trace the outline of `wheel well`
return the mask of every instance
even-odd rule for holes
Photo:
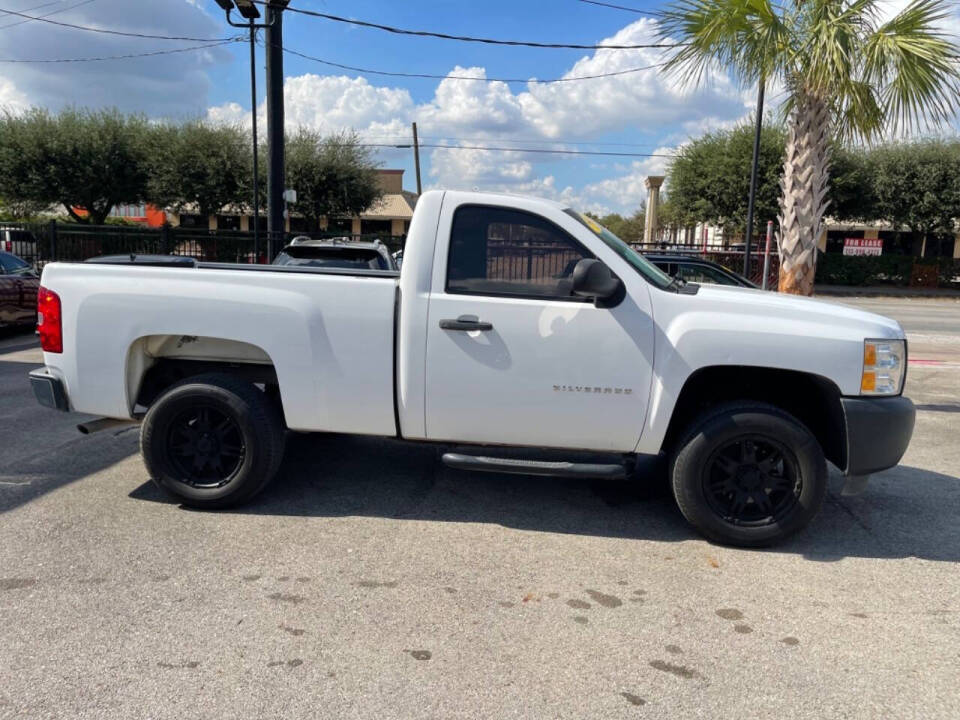
[[[771,404],[793,415],[811,431],[818,441],[827,459],[842,470],[846,465],[846,448],[845,427],[839,389],[833,382],[821,376],[795,371],[771,368],[742,366],[715,366],[697,370],[686,381],[675,406],[662,448],[669,453],[695,418],[711,407],[724,402],[744,400],[755,400]]]
[[[241,378],[252,384],[262,385],[267,393],[278,393],[278,381],[273,365],[160,358],[144,373],[134,404],[147,408],[169,387],[187,378],[210,373],[221,373]]]
[[[245,342],[215,337],[167,334],[143,336],[132,343],[128,351],[126,370],[127,395],[133,414],[141,413],[152,404],[159,395],[172,385],[186,378],[207,373],[219,373],[241,377],[252,384],[262,385],[268,393],[280,395],[277,377],[271,357],[261,348]]]

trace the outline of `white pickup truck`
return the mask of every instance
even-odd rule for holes
[[[808,524],[824,500],[828,460],[848,476],[848,487],[860,491],[868,474],[897,465],[910,440],[916,411],[902,393],[907,364],[905,335],[896,321],[839,305],[741,288],[683,284],[668,277],[595,221],[555,202],[494,194],[438,191],[422,195],[411,224],[401,271],[220,264],[157,256],[107,258],[80,264],[50,264],[44,268],[38,306],[45,367],[30,374],[38,400],[48,406],[141,423],[141,449],[151,479],[190,506],[218,508],[250,500],[279,471],[287,431],[356,433],[443,444],[445,464],[461,469],[641,480],[652,458],[665,459],[679,510],[711,540],[746,546],[771,545]]]

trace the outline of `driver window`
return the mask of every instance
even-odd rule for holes
[[[482,206],[463,206],[455,212],[450,241],[446,289],[447,293],[519,296],[582,301],[570,295],[573,269],[580,260],[594,256],[565,231],[540,216],[512,209]]]

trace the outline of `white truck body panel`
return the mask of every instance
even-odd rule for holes
[[[229,339],[258,347],[270,358],[282,389],[282,404],[288,426],[295,430],[395,435],[393,400],[393,318],[396,280],[384,278],[204,269],[56,263],[45,267],[43,279],[59,293],[63,309],[64,354],[45,353],[45,365],[64,381],[73,410],[113,417],[130,417],[134,405],[125,381],[131,348],[141,337],[163,335]]]
[[[287,426],[295,430],[394,435],[415,439],[659,453],[677,398],[690,376],[700,368],[734,365],[794,370],[819,375],[833,382],[843,395],[858,395],[865,338],[904,338],[897,322],[840,305],[737,288],[703,286],[696,295],[658,289],[555,202],[481,193],[434,191],[421,196],[410,229],[399,284],[399,313],[395,304],[398,283],[395,277],[231,269],[54,263],[45,267],[42,282],[62,300],[64,353],[44,353],[48,371],[64,382],[72,410],[118,418],[131,417],[139,377],[153,359],[136,355],[142,348],[171,347],[171,342],[139,342],[141,338],[160,336],[208,338],[253,346],[236,362],[253,362],[259,349],[275,367]],[[610,309],[574,300],[447,294],[447,257],[453,213],[466,203],[511,208],[536,214],[561,227],[609,267],[624,282],[626,297]],[[441,331],[440,319],[471,315],[494,324],[493,333]]]

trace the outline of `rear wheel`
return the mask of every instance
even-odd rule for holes
[[[772,406],[761,404],[733,404],[714,409],[694,423],[690,432],[679,445],[671,464],[671,479],[675,498],[683,515],[707,538],[722,543],[750,547],[772,545],[785,539],[807,525],[820,509],[826,492],[827,472],[823,452],[811,432],[794,417]]]
[[[225,374],[208,374],[187,379],[169,389],[151,407],[144,420],[141,435],[141,452],[149,474],[156,484],[188,505],[200,508],[221,508],[243,503],[259,492],[276,474],[283,457],[285,432],[277,403],[251,384]]]

